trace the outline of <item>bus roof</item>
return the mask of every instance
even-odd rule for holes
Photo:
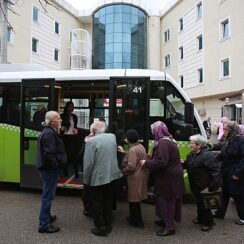
[[[24,79],[54,79],[58,81],[73,80],[108,80],[112,77],[150,77],[151,80],[158,80],[166,78],[166,74],[163,72],[153,70],[139,69],[103,69],[105,70],[100,69],[92,70],[74,70],[52,71],[32,71],[10,72],[0,72],[0,82],[20,82]]]

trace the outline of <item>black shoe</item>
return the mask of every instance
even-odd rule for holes
[[[171,230],[162,229],[156,233],[158,234],[156,235],[160,236],[164,236],[175,235],[175,229]]]
[[[155,225],[159,226],[164,227],[165,225],[163,221],[164,220],[158,220],[154,222],[155,224]]]
[[[244,221],[242,221],[239,219],[234,222],[238,225],[244,225]]]
[[[60,230],[60,228],[55,226],[49,225],[47,228],[43,229],[39,229],[38,232],[41,233],[53,233],[61,231]]]
[[[107,228],[108,227],[103,227],[101,228],[93,228],[91,231],[92,233],[98,236],[107,236],[108,235]]]
[[[56,221],[57,217],[56,215],[51,215],[50,218],[49,223],[51,223],[55,221]]]

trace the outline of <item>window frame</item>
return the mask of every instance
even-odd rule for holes
[[[200,35],[199,35],[196,37],[197,41],[197,49],[198,51],[202,51],[203,47],[203,37],[201,33]]]
[[[165,30],[164,33],[164,41],[165,43],[169,41],[170,41],[170,29],[169,28]]]
[[[60,22],[59,22],[55,20],[54,23],[54,30],[55,34],[59,35],[60,33]],[[57,25],[57,30],[56,28]]]
[[[37,54],[39,53],[39,40],[37,38],[33,37],[32,38],[32,53]],[[36,50],[33,50],[33,42],[34,40],[36,44],[35,43]]]
[[[229,38],[230,36],[230,18],[228,17],[226,18],[220,22],[220,40],[225,40]],[[227,34],[229,35],[225,35],[226,30],[226,26],[228,23],[228,32]]]
[[[196,5],[196,20],[198,20],[202,18],[203,14],[203,8],[202,1],[200,2]]]
[[[183,18],[182,16],[179,20],[179,32],[182,32],[184,28]]]
[[[201,67],[202,68],[198,68],[197,71],[197,78],[198,84],[203,84],[204,82],[203,72],[203,68]]]
[[[32,22],[37,23],[39,23],[39,16],[40,18],[39,14],[40,10],[38,7],[34,6],[33,5],[32,12]],[[35,9],[36,11],[36,16],[35,18],[34,11]]]
[[[169,68],[171,65],[171,56],[172,55],[168,54],[164,56],[164,66],[165,68]]]
[[[179,49],[179,59],[182,60],[184,59],[184,51],[183,46],[180,46]]]
[[[230,64],[230,59],[228,56],[227,58],[221,59],[220,62],[220,72],[221,70],[220,76],[220,80],[225,79],[231,78],[230,77],[231,73]],[[225,69],[224,65],[227,60],[228,62],[228,74],[226,75],[224,75]]]
[[[54,60],[55,62],[59,62],[59,58],[60,50],[58,48],[54,48]],[[57,56],[57,60],[56,58]]]

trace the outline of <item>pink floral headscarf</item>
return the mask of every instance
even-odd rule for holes
[[[175,142],[172,136],[169,132],[167,127],[162,121],[158,121],[154,123],[151,126],[152,134],[154,138],[153,148],[157,146],[159,141],[164,138],[166,138],[170,140]]]

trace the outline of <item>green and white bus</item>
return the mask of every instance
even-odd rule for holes
[[[35,71],[0,72],[0,182],[8,182],[19,183],[21,187],[39,188],[41,183],[38,172],[35,167],[35,158],[37,147],[37,138],[41,131],[40,121],[36,122],[34,114],[43,108],[50,110],[62,111],[66,102],[73,101],[75,108],[74,113],[78,116],[79,140],[81,146],[91,123],[96,120],[104,120],[108,127],[108,131],[116,134],[118,130],[123,131],[132,128],[136,129],[141,137],[141,141],[149,152],[152,146],[152,138],[150,125],[157,120],[163,121],[168,127],[170,132],[177,141],[183,159],[189,151],[189,145],[188,140],[190,135],[199,133],[207,137],[201,121],[189,98],[180,86],[166,73],[151,70],[127,69],[111,70],[84,70],[50,71],[45,70]],[[58,186],[82,188],[82,178],[76,181],[71,176],[67,179],[60,178]]]

